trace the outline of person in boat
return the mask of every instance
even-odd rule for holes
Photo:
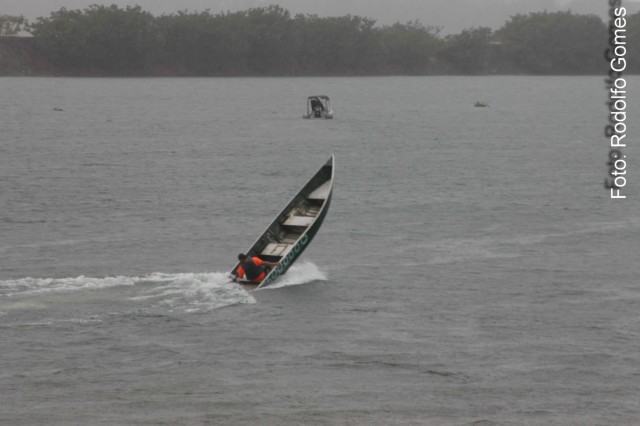
[[[324,109],[323,105],[319,98],[315,97],[311,99],[311,106],[313,111],[323,111]]]
[[[249,282],[256,283],[260,283],[265,278],[267,273],[274,267],[278,266],[278,263],[264,261],[257,257],[248,258],[244,253],[239,253],[238,258],[240,264],[237,269],[237,278],[246,278]]]

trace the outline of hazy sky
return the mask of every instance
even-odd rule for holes
[[[278,4],[292,13],[315,14],[322,16],[343,16],[347,14],[362,16],[374,19],[380,24],[391,24],[397,21],[404,23],[410,20],[419,19],[423,24],[443,27],[442,34],[457,33],[466,28],[481,26],[498,28],[513,14],[547,10],[552,11],[569,9],[577,13],[594,13],[605,18],[608,11],[608,0],[602,0],[111,0],[107,1],[97,0],[0,0],[0,14],[23,15],[30,20],[34,20],[38,17],[48,17],[50,13],[64,7],[68,9],[84,9],[92,4],[116,4],[122,7],[129,5],[140,5],[144,10],[156,15],[167,13],[174,13],[180,10],[201,11],[208,9],[215,13],[223,11],[233,11]],[[634,12],[640,9],[640,0],[627,0],[622,3]]]

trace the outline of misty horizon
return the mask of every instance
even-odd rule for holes
[[[513,15],[545,11],[552,12],[569,10],[574,13],[583,14],[594,14],[600,16],[603,20],[607,19],[608,3],[602,0],[438,0],[397,0],[392,2],[387,0],[327,0],[320,2],[309,0],[281,0],[277,1],[259,0],[183,0],[179,2],[172,0],[139,0],[135,1],[123,0],[100,1],[90,0],[2,0],[0,6],[0,14],[21,15],[33,22],[39,17],[46,17],[63,7],[70,10],[85,9],[93,4],[106,5],[115,4],[120,7],[139,5],[142,9],[155,15],[172,14],[179,11],[200,12],[208,10],[215,14],[223,12],[232,12],[276,4],[293,14],[315,14],[323,17],[353,15],[374,19],[378,25],[390,25],[396,22],[404,23],[418,19],[423,25],[439,27],[443,35],[457,33],[465,29],[476,27],[489,27],[495,30],[500,27]],[[640,1],[628,1],[623,3],[632,14],[640,10]]]

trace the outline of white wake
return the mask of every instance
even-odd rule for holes
[[[277,279],[275,283],[265,288],[266,289],[273,289],[297,285],[306,284],[315,281],[326,281],[327,277],[325,273],[320,270],[316,264],[306,261],[305,262],[301,262],[294,265],[289,269],[285,275]]]
[[[150,308],[168,311],[193,312],[204,312],[226,306],[244,303],[256,303],[255,298],[230,280],[227,272],[182,273],[175,274],[156,272],[141,277],[118,276],[99,278],[82,276],[66,278],[27,278],[0,281],[0,308],[8,309],[12,308],[41,307],[55,302],[51,297],[55,296],[56,303],[63,301],[80,304],[105,299],[135,304],[143,309]],[[327,275],[311,262],[302,262],[291,267],[287,273],[265,289],[273,289],[309,283],[315,281],[327,281]]]

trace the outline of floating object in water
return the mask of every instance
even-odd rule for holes
[[[257,257],[264,261],[278,263],[275,267],[268,271],[261,282],[251,282],[236,280],[247,290],[266,287],[274,282],[279,276],[284,275],[289,268],[296,260],[310,243],[318,231],[328,211],[332,194],[334,174],[334,156],[332,155],[328,160],[301,189],[286,206],[246,253],[247,258]],[[239,262],[232,270],[230,275],[235,278],[238,274]]]
[[[328,96],[324,95],[319,95],[315,96],[309,96],[307,102],[307,112],[303,114],[303,118],[318,118],[333,119],[333,112],[330,107],[330,100]]]

